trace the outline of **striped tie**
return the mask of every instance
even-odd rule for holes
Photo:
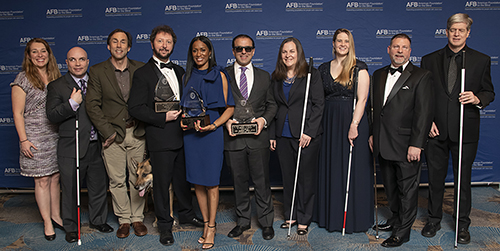
[[[247,100],[248,98],[247,77],[246,79],[245,70],[248,68],[244,67],[240,67],[241,71],[240,82],[240,91],[244,99]]]

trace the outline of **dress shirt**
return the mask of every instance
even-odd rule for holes
[[[85,74],[85,76],[83,78],[78,78],[71,74],[70,74],[71,76],[80,88],[81,90],[82,88],[80,81],[82,79],[86,82],[88,88],[88,82],[89,78],[88,74]],[[79,108],[80,105],[77,102],[70,98],[69,101],[70,104],[74,112],[75,111]],[[83,92],[82,95],[84,95]]]
[[[174,70],[166,67],[162,68],[160,67],[160,63],[161,61],[155,56],[153,56],[154,61],[155,59],[156,65],[157,67],[160,71],[166,78],[168,82],[170,87],[175,95],[176,102],[180,100],[180,95],[179,84]],[[162,63],[166,63],[170,62],[170,58],[167,62]]]
[[[247,68],[245,72],[245,73],[247,80],[247,88],[248,96],[250,96],[253,85],[254,79],[254,71],[252,63],[247,64],[249,65],[243,66]],[[234,63],[235,79],[237,84],[240,89],[240,78],[242,70],[241,71],[240,67],[243,67],[236,62]]]
[[[401,73],[398,71],[397,71],[393,74],[390,73],[390,71],[388,71],[387,81],[386,82],[384,96],[384,106],[386,102],[388,97],[392,90],[395,84],[401,75],[403,73]],[[403,71],[404,71],[409,62],[406,62],[403,66]],[[391,64],[390,68],[399,68],[397,67],[396,67]]]

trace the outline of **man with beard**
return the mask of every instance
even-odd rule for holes
[[[143,236],[147,234],[147,229],[143,222],[144,217],[143,212],[145,199],[139,195],[139,190],[133,189],[137,178],[136,173],[131,162],[132,158],[139,162],[142,161],[145,149],[144,126],[128,114],[127,103],[132,82],[132,77],[136,69],[144,65],[144,63],[129,59],[127,55],[132,45],[132,39],[130,33],[120,29],[116,29],[109,34],[107,41],[107,47],[111,54],[109,59],[91,67],[89,72],[90,78],[86,100],[87,112],[92,122],[97,129],[103,143],[103,157],[109,179],[109,188],[111,193],[114,212],[118,219],[120,226],[116,234],[118,238],[128,237],[130,230],[130,225],[132,225],[137,236]],[[130,199],[127,190],[127,169],[128,171],[128,181],[130,189]]]
[[[177,38],[172,28],[166,25],[160,25],[152,30],[150,38],[153,55],[149,62],[134,73],[130,95],[128,102],[130,115],[145,123],[147,149],[150,155],[153,172],[153,193],[155,201],[155,212],[158,222],[158,229],[160,233],[160,242],[164,245],[171,245],[175,242],[171,230],[174,219],[170,216],[169,195],[169,186],[171,181],[177,198],[179,220],[180,224],[187,223],[199,227],[203,227],[203,222],[195,215],[192,204],[190,185],[186,180],[186,175],[183,142],[183,133],[180,125],[181,111],[155,112],[155,103],[158,99],[159,92],[156,91],[159,86],[168,92],[173,94],[172,98],[179,101],[182,94],[182,77],[185,71],[180,66],[173,64],[170,60],[170,56],[173,51]]]

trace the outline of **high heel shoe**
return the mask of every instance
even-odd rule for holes
[[[203,235],[207,233],[205,233],[205,227],[203,231],[203,232],[202,236],[198,239],[198,243],[203,244],[205,240],[205,237]],[[207,224],[209,223],[209,221],[205,221],[202,223]]]
[[[290,225],[289,227],[290,223],[286,221],[280,225],[281,230],[282,229],[286,229],[290,227]],[[291,227],[292,227],[298,224],[297,220],[296,222],[295,220],[292,224],[291,222]]]
[[[51,219],[53,227],[56,228],[57,228],[61,230],[65,231],[64,227],[59,224],[52,219]]]
[[[47,241],[51,241],[55,240],[56,236],[55,232],[53,235],[47,235],[44,233],[45,238]]]
[[[214,241],[212,243],[203,243],[202,249],[205,250],[210,249],[214,247]],[[212,226],[208,226],[209,229],[214,229],[213,232],[213,236],[214,234],[213,239],[214,237],[213,241],[215,239],[216,233],[216,225]],[[211,231],[209,230],[207,234],[206,239],[208,239],[208,235],[209,235]],[[209,246],[204,246],[207,245]]]

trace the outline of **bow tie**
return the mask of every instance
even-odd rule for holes
[[[173,68],[173,64],[171,61],[167,63],[160,62],[160,67],[161,69],[166,68],[172,69]]]
[[[392,76],[393,74],[394,76],[395,72],[399,71],[401,74],[403,70],[402,66],[397,67],[399,68],[394,68],[390,67],[389,70]]]

